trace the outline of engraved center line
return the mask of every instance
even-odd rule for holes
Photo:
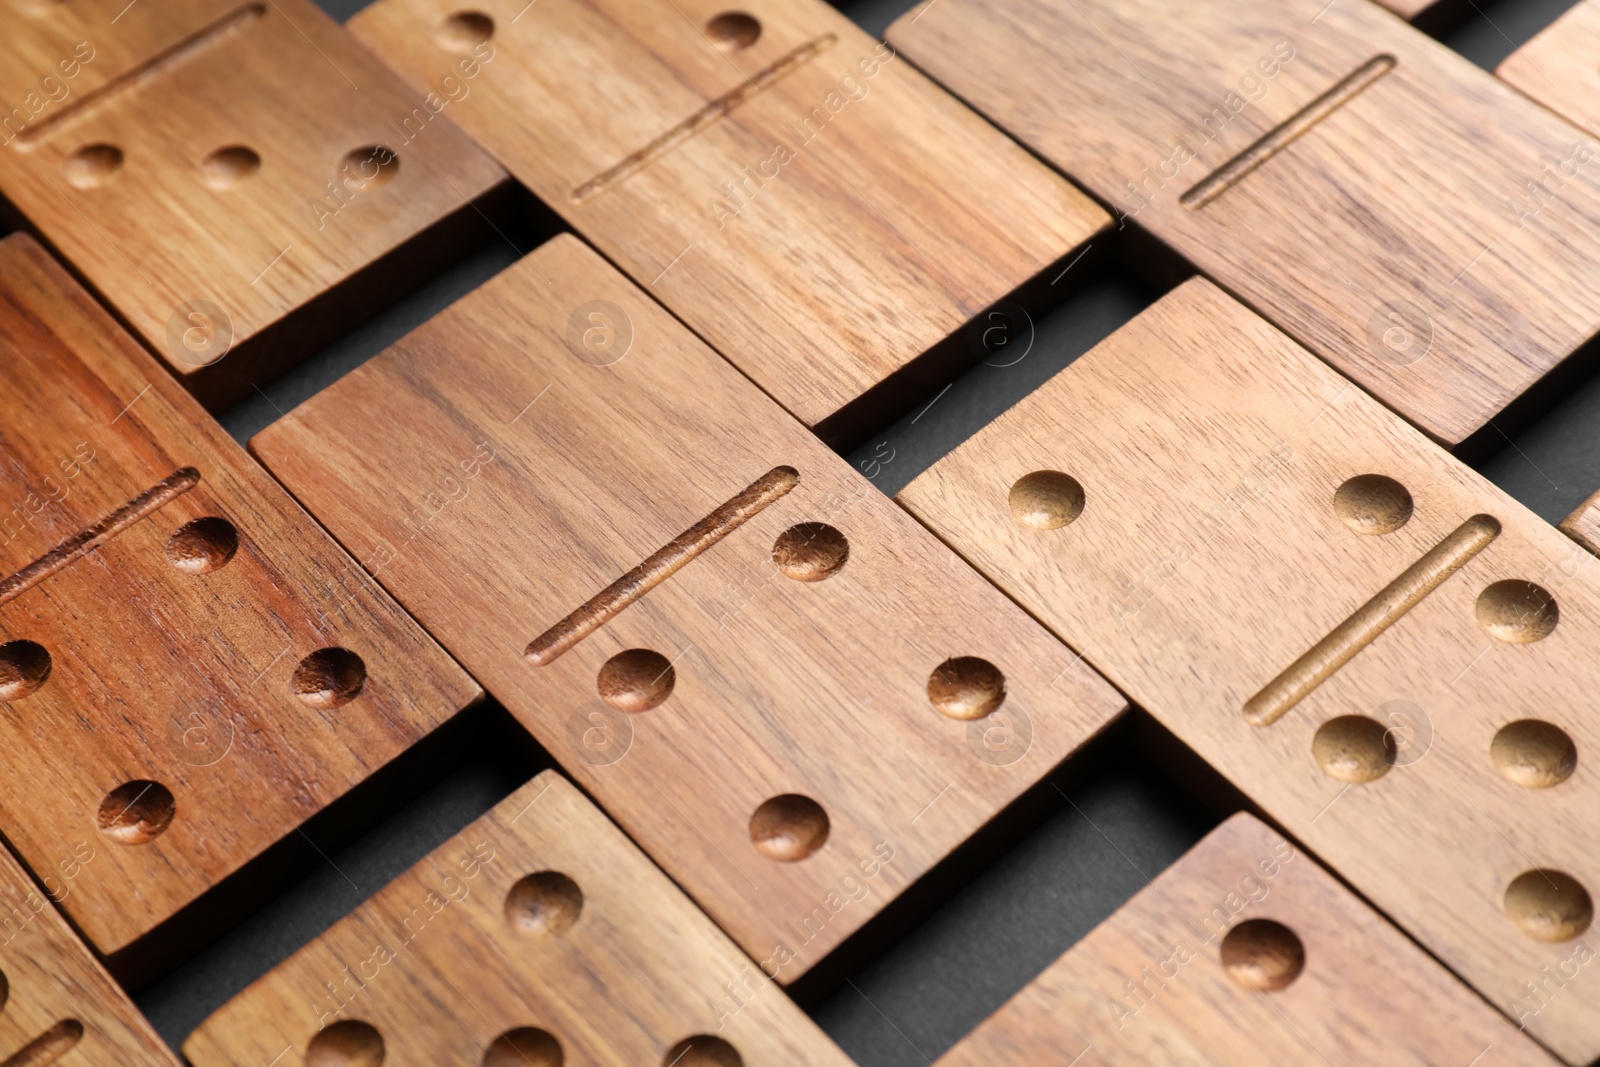
[[[91,112],[115,96],[133,91],[209,50],[249,23],[263,16],[267,10],[264,3],[253,2],[244,4],[176,43],[146,62],[121,73],[19,133],[12,141],[20,151],[30,151],[43,139],[59,128]]]
[[[60,1021],[1,1063],[0,1067],[43,1067],[62,1058],[80,1042],[84,1033],[84,1025],[78,1019],[67,1019]]]
[[[1329,117],[1394,68],[1397,61],[1393,56],[1385,54],[1373,58],[1192,187],[1179,198],[1184,207],[1192,210],[1201,208],[1220,196],[1316,125]]]
[[[781,465],[759,478],[531,642],[524,654],[536,667],[548,665],[715,544],[797,486],[800,474],[793,468]]]
[[[1274,723],[1486,547],[1501,533],[1501,525],[1494,517],[1480,514],[1465,521],[1244,704],[1244,718],[1255,727]]]
[[[740,106],[831,47],[838,40],[834,34],[828,33],[803,44],[752,76],[742,85],[711,101],[688,118],[674,126],[616,164],[586,181],[574,189],[571,195],[574,201],[582,202],[619,183]]]
[[[47,553],[0,581],[0,604],[6,603],[40,582],[65,568],[199,484],[201,476],[194,467],[184,467],[135,497],[96,523],[80,531]]]

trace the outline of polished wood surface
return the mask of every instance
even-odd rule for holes
[[[1239,814],[1226,821],[1078,943],[937,1062],[940,1067],[1029,1067],[1050,1063],[1147,1064],[1281,1067],[1286,1064],[1365,1063],[1415,1067],[1555,1066],[1557,1062],[1288,840],[1248,814]]]
[[[0,47],[0,191],[165,363],[213,407],[231,403],[349,328],[407,287],[429,276],[427,265],[461,253],[487,229],[471,204],[505,181],[503,171],[453,125],[447,105],[425,102],[309,0],[191,0],[129,4],[127,0],[15,1],[7,5]],[[492,48],[442,59],[428,75],[470,84],[455,62],[492,63]]]
[[[223,1007],[186,1040],[183,1050],[194,1067],[246,1064],[404,1064],[557,1067],[563,1063],[695,1067],[771,1064],[846,1067],[851,1062],[705,915],[567,780],[552,771],[539,775]]]
[[[175,916],[479,696],[478,687],[197,405],[31,238],[16,234],[0,242],[0,377],[5,383],[0,502],[0,744],[8,771],[0,777],[0,828],[47,888],[74,872],[60,906],[103,954],[193,951],[194,932]]]
[[[513,173],[599,249],[800,420],[833,438],[937,388],[984,351],[961,332],[975,316],[1094,237],[1109,221],[1101,209],[822,0],[766,0],[734,10],[711,0],[556,0],[497,0],[465,9],[447,0],[380,0],[353,17],[350,28],[420,89],[467,42],[484,41],[497,52],[453,117]]]
[[[1577,978],[1593,959],[1591,921],[1600,875],[1593,810],[1600,797],[1591,761],[1600,737],[1588,708],[1600,657],[1600,569],[1588,554],[1208,282],[1195,279],[1175,290],[912,482],[898,499],[1236,785],[1355,888],[1532,1035],[1574,1064],[1600,1055],[1600,987]]]
[[[1121,223],[1145,229],[1430,435],[1447,444],[1504,442],[1492,421],[1600,330],[1600,187],[1588,171],[1551,197],[1528,198],[1525,183],[1567,158],[1583,135],[1442,45],[1365,0],[1329,4],[1324,0],[933,0],[895,22],[888,37],[911,60],[1118,210]]]
[[[1532,39],[1522,44],[1496,68],[1497,76],[1584,129],[1573,137],[1574,149],[1540,173],[1529,175],[1534,187],[1528,190],[1538,202],[1554,199],[1593,161],[1595,124],[1600,118],[1600,2],[1581,0]]]
[[[630,834],[752,956],[792,982],[1100,730],[1124,705],[1108,685],[578,239],[562,235],[252,439],[253,451],[386,587],[498,697]]]

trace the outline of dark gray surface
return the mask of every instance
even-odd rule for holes
[[[813,1011],[820,1024],[860,1063],[874,1067],[926,1064],[932,1060],[1199,838],[1213,821],[1148,763],[1126,756],[1116,758],[1040,827]],[[502,798],[543,764],[512,753],[503,733],[510,728],[491,707],[466,759],[352,847],[342,850],[285,896],[136,998],[166,1038],[175,1044],[212,1010]],[[1077,295],[1035,323],[1034,341],[1022,360],[1003,350],[921,402],[850,455],[890,494],[1145,306],[1156,291],[1120,271],[1100,268]],[[225,426],[242,441],[528,251],[538,236],[515,232],[413,295],[222,417]],[[1600,381],[1589,381],[1480,467],[1491,479],[1549,520],[1558,520],[1600,482]],[[1478,13],[1446,42],[1490,69],[1573,0],[1479,0]],[[862,0],[843,9],[870,32],[879,33],[907,4],[900,0]],[[342,19],[364,5],[357,0],[323,0],[323,6]]]

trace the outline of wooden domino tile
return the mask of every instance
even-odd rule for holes
[[[1447,1065],[1556,1067],[1554,1060],[1291,843],[1248,814],[1237,814],[1219,827],[1058,960],[937,1062],[939,1067],[1034,1067],[1039,1064],[1166,1064],[1279,1067],[1286,1064],[1366,1063],[1416,1067]]]
[[[7,383],[0,426],[0,678],[0,743],[8,770],[0,778],[0,828],[47,889],[66,885],[61,907],[98,950],[141,970],[156,953],[192,951],[194,930],[180,918],[210,887],[259,878],[249,863],[480,695],[477,686],[199,407],[30,237],[16,234],[0,242],[0,378]]]
[[[1319,0],[935,0],[896,22],[888,37],[906,56],[1119,211],[1120,224],[1142,227],[1427,433],[1450,446],[1503,439],[1490,422],[1525,395],[1529,406],[1547,402],[1549,391],[1528,392],[1600,329],[1600,187],[1590,180],[1570,183],[1548,199],[1528,202],[1524,183],[1559,165],[1585,137],[1442,45],[1364,0],[1331,4]]]
[[[983,351],[963,329],[975,317],[1090,239],[1110,222],[1101,209],[822,0],[764,0],[732,12],[719,0],[545,0],[531,10],[520,0],[381,0],[352,18],[350,28],[418,86],[460,49],[487,42],[498,55],[454,117],[522,182],[791,413],[829,439],[853,436],[891,407],[936,389]]]
[[[60,1061],[92,1067],[122,1067],[129,1064],[178,1067],[177,1061],[124,994],[67,925],[46,894],[41,893],[4,848],[0,846],[0,1056],[7,1067],[32,1067]],[[71,857],[74,864],[91,865],[107,845],[97,841]],[[50,880],[50,897],[73,892],[73,888],[58,877]]]
[[[238,996],[202,1024],[182,1047],[193,1067],[245,1064],[414,1064],[504,1067],[559,1067],[562,1063],[684,1067],[779,1064],[849,1067],[850,1060],[590,802],[557,773],[549,770],[530,782]]]
[[[1594,177],[1582,175],[1595,156],[1594,137],[1600,111],[1600,7],[1594,0],[1581,0],[1534,37],[1519,47],[1495,70],[1498,76],[1524,93],[1584,128],[1584,135],[1574,131],[1570,151],[1543,171],[1531,175],[1519,191],[1527,201],[1525,209],[1530,211],[1559,197],[1566,186],[1576,181],[1592,182]]]
[[[1369,900],[1540,1041],[1576,1065],[1600,1056],[1600,981],[1591,976],[1593,896],[1600,888],[1596,822],[1600,730],[1590,712],[1600,658],[1600,567],[1593,558],[1210,283],[1196,278],[1175,290],[911,483],[899,497],[915,514],[1247,794]]]
[[[1600,556],[1600,490],[1588,498],[1559,523],[1558,528],[1579,544],[1595,555]]]
[[[462,96],[493,61],[493,48],[444,57],[426,72],[432,97],[408,87],[309,0],[166,0],[158,4],[108,0],[8,0],[0,49],[0,193],[195,393],[212,406],[226,406],[436,270],[438,258],[463,254],[486,228],[472,203],[505,183],[504,171],[451,122],[450,98]]]
[[[763,966],[790,983],[1036,783],[1120,712],[1125,702],[1102,680],[575,236],[557,238],[254,438],[252,450],[367,568],[507,706],[654,859]]]

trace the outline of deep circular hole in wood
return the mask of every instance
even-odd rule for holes
[[[1338,487],[1334,495],[1334,508],[1339,519],[1351,530],[1364,535],[1382,535],[1396,531],[1408,522],[1414,511],[1414,503],[1409,491],[1397,480],[1381,474],[1366,474],[1350,478]]]
[[[1336,717],[1322,724],[1314,736],[1312,746],[1313,755],[1320,768],[1331,777],[1352,784],[1364,784],[1380,778],[1390,770],[1397,758],[1398,745],[1391,731],[1382,723],[1367,716],[1350,715]]]
[[[245,146],[235,145],[217,149],[205,157],[197,167],[201,182],[208,187],[217,190],[224,190],[257,173],[261,164],[260,156],[253,150]]]
[[[1576,769],[1578,756],[1575,744],[1565,731],[1550,723],[1534,719],[1524,719],[1507,724],[1498,731],[1491,743],[1491,758],[1499,772],[1509,781],[1527,788],[1547,788],[1564,782]]]
[[[1570,941],[1584,933],[1593,920],[1593,904],[1589,892],[1571,875],[1555,869],[1535,869],[1522,873],[1509,883],[1504,898],[1505,913],[1525,935],[1537,941],[1553,943]]]
[[[165,553],[170,563],[179,570],[195,574],[208,573],[219,569],[231,561],[238,548],[239,541],[236,529],[228,520],[213,515],[193,520],[179,527],[166,542]]]
[[[675,667],[662,653],[647,649],[628,649],[611,657],[602,665],[597,677],[597,691],[600,698],[612,707],[625,712],[640,713],[657,707],[671,695],[675,685]]]
[[[16,701],[35,693],[43,686],[50,676],[53,665],[49,652],[41,645],[30,640],[16,639],[0,645],[0,701]]]
[[[482,1062],[482,1067],[563,1067],[564,1051],[559,1041],[550,1032],[534,1027],[520,1027],[499,1035],[486,1050]]]
[[[464,54],[469,53],[492,37],[496,26],[491,17],[479,11],[460,11],[446,17],[440,24],[436,33],[436,39],[440,45],[448,50]]]
[[[110,144],[98,143],[81,147],[66,157],[62,164],[63,177],[70,185],[80,189],[99,188],[119,173],[124,163],[124,154],[120,148]]]
[[[1222,964],[1229,975],[1243,987],[1261,992],[1276,992],[1286,988],[1296,980],[1304,968],[1305,954],[1304,946],[1296,934],[1285,925],[1270,919],[1251,919],[1237,924],[1224,936],[1220,950]]]
[[[707,24],[705,33],[724,53],[742,50],[754,44],[760,36],[762,28],[760,22],[752,16],[743,12],[726,12],[713,17]]]
[[[339,707],[350,702],[362,691],[367,675],[363,660],[353,652],[339,647],[329,647],[315,651],[301,660],[292,677],[293,691],[300,700],[314,707],[323,708]]]
[[[662,1067],[743,1067],[743,1060],[734,1046],[724,1039],[713,1035],[700,1034],[682,1040],[670,1048],[662,1062]]]
[[[313,1037],[306,1050],[305,1067],[379,1067],[385,1062],[385,1044],[378,1029],[365,1022],[356,1020],[342,1020],[325,1027]]]
[[[934,669],[927,684],[927,698],[939,713],[954,720],[969,721],[983,718],[991,714],[1003,704],[1006,696],[1005,677],[995,665],[982,658],[966,656],[948,659]]]
[[[782,862],[796,862],[808,858],[825,844],[830,830],[829,818],[821,805],[807,796],[796,794],[783,794],[769,799],[761,804],[752,815],[749,826],[751,840],[758,852],[770,859]]]
[[[1008,504],[1016,523],[1038,530],[1052,530],[1067,526],[1078,518],[1084,509],[1086,498],[1082,485],[1074,478],[1062,472],[1053,470],[1040,470],[1025,475],[1014,483],[1008,494]]]
[[[1499,640],[1515,644],[1533,643],[1549,636],[1555,629],[1559,620],[1559,609],[1552,595],[1542,587],[1532,582],[1520,579],[1507,579],[1492,583],[1480,593],[1475,606],[1476,617],[1485,631]]]
[[[513,885],[504,902],[504,916],[509,926],[518,933],[536,937],[564,935],[579,920],[584,904],[583,893],[575,881],[564,873],[548,870],[526,876]]]
[[[130,846],[147,844],[165,832],[174,820],[176,812],[175,798],[167,787],[158,782],[147,780],[134,780],[119,786],[108,793],[99,806],[97,817],[98,829],[116,843]]]
[[[845,535],[833,526],[819,522],[805,522],[793,526],[783,532],[775,541],[772,554],[773,560],[783,574],[790,579],[805,582],[814,582],[827,579],[842,569],[849,557],[849,544]]]

